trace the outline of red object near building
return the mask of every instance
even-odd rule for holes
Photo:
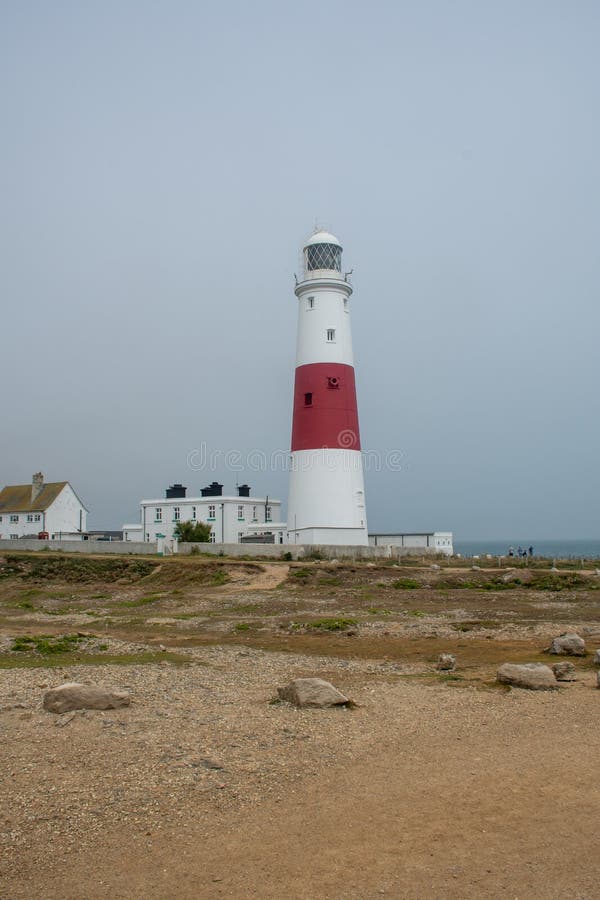
[[[48,540],[50,536],[49,537],[49,533],[45,531],[42,531],[38,533],[38,539],[41,540]]]

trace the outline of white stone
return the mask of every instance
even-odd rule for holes
[[[79,709],[112,709],[130,705],[130,695],[125,692],[114,690],[100,686],[86,685],[78,683],[65,683],[46,692],[43,699],[43,706],[45,710],[60,714]]]
[[[559,636],[554,638],[550,646],[549,650],[550,654],[561,655],[585,656],[585,640],[575,633],[564,633]]]
[[[289,702],[298,707],[325,708],[349,704],[350,700],[328,682],[319,678],[297,678],[284,687],[278,688],[278,694],[281,699]]]
[[[498,668],[497,675],[497,681],[513,686],[533,690],[558,690],[558,684],[555,676],[551,668],[545,665],[536,663],[520,664],[505,663]]]

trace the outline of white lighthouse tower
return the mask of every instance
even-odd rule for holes
[[[364,487],[353,361],[349,304],[352,288],[341,267],[342,246],[336,237],[326,231],[316,231],[303,248],[303,273],[294,290],[299,304],[288,511],[288,534],[290,543],[309,544],[368,545]]]

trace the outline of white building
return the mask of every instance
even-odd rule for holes
[[[434,532],[432,533],[406,533],[384,534],[369,534],[369,545],[374,546],[381,546],[404,547],[414,549],[432,550],[436,553],[453,556],[453,532]]]
[[[23,537],[43,537],[68,540],[83,539],[86,529],[88,511],[68,482],[44,483],[43,473],[37,473],[32,477],[32,484],[6,486],[0,493],[0,539],[17,539]]]
[[[173,539],[175,528],[178,522],[203,522],[211,525],[211,543],[239,543],[245,538],[250,542],[283,543],[285,539],[285,524],[281,524],[281,501],[276,499],[251,497],[249,485],[240,485],[235,496],[223,496],[221,484],[215,482],[200,491],[201,496],[187,497],[187,488],[180,484],[174,484],[166,490],[165,498],[142,500],[140,504],[140,523],[123,525],[123,540],[153,542],[165,539],[169,541]]]

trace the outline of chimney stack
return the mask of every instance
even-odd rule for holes
[[[44,485],[44,477],[42,473],[38,472],[33,475],[32,480],[31,503],[34,504],[37,498],[43,489]]]

